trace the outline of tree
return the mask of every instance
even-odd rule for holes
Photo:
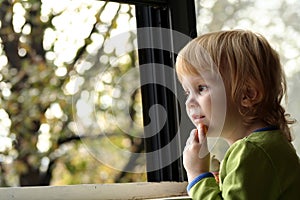
[[[95,162],[96,158],[91,157],[85,149],[90,143],[101,142],[104,137],[115,138],[116,144],[131,151],[138,152],[143,152],[143,143],[141,139],[136,139],[133,135],[125,134],[116,127],[110,127],[110,129],[97,129],[91,128],[79,134],[76,130],[77,119],[80,115],[75,106],[84,101],[84,95],[90,93],[88,89],[95,85],[88,78],[95,80],[97,74],[106,72],[101,67],[107,69],[110,64],[106,61],[117,57],[115,48],[109,52],[105,52],[105,42],[118,27],[117,22],[119,14],[127,15],[132,18],[132,7],[122,8],[121,4],[114,4],[115,12],[108,21],[103,16],[111,4],[106,2],[92,1],[85,3],[81,1],[74,2],[71,14],[67,6],[57,9],[48,5],[52,1],[40,1],[36,0],[24,1],[2,0],[0,4],[0,15],[1,61],[0,65],[1,81],[1,107],[2,117],[1,122],[4,132],[2,138],[6,139],[6,146],[0,149],[1,186],[19,185],[23,186],[42,185],[48,185],[52,182],[59,184],[112,181],[145,180],[145,174],[131,174],[118,171],[105,166],[106,163]],[[108,114],[111,107],[102,105],[101,98],[112,90],[115,82],[99,79],[97,83],[105,85],[105,90],[93,91],[93,95],[99,99],[94,102],[97,118]],[[116,63],[111,75],[116,79],[117,74],[126,72],[136,65],[135,51],[123,56],[127,58],[122,64]],[[140,122],[140,103],[138,90],[131,94],[130,108],[131,124],[136,120]],[[74,23],[61,21],[66,14],[77,19],[76,23],[82,23],[83,29],[73,30],[72,34],[64,32]],[[67,47],[59,46],[59,40],[70,40]],[[137,158],[128,161],[131,167],[137,166]],[[130,130],[141,135],[141,129],[132,126]],[[120,89],[120,95],[127,94],[126,87]],[[81,14],[88,11],[94,15],[88,17]],[[69,173],[69,177],[65,176],[52,179],[67,172]],[[86,23],[79,21],[80,17],[86,17]],[[82,71],[82,63],[90,67]],[[100,39],[102,43],[95,45],[95,40]],[[67,54],[62,54],[69,48],[73,49]],[[128,43],[133,40],[134,35],[128,38]],[[60,1],[62,5],[72,2]],[[84,173],[93,175],[88,178]],[[73,34],[78,31],[82,34]],[[83,81],[78,85],[78,80]],[[128,141],[124,147],[124,141]],[[78,94],[78,98],[73,97]]]

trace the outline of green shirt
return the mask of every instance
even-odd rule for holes
[[[228,150],[221,165],[220,174],[220,183],[218,184],[213,177],[203,178],[192,187],[189,192],[190,196],[194,199],[209,200],[217,199],[258,200],[266,200],[285,199],[287,200],[300,199],[300,166],[299,159],[294,148],[291,143],[286,140],[282,133],[278,130],[272,131],[255,132],[244,138],[234,143]]]

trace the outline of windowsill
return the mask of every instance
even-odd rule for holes
[[[87,200],[110,199],[190,199],[187,195],[186,190],[187,182],[163,182],[159,183],[143,182],[136,183],[129,183],[107,184],[86,184],[78,185],[56,186],[20,187],[14,187],[0,188],[0,193],[1,199],[10,200],[56,200]]]

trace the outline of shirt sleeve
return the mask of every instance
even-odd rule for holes
[[[230,200],[236,199],[247,200],[266,200],[277,199],[280,189],[278,179],[275,174],[275,169],[269,156],[263,149],[250,142],[243,142],[236,145],[227,152],[222,164],[220,175],[221,182],[220,185],[212,177],[204,178],[195,184],[193,186],[189,191],[189,195],[194,199],[209,200],[217,200],[221,199]]]
[[[211,177],[215,177],[214,176],[212,173],[208,172],[206,173],[201,174],[194,179],[194,180],[189,183],[187,187],[187,191],[188,191],[196,184],[200,181],[205,178]]]
[[[244,141],[246,142],[238,143],[229,154],[226,161],[222,167],[222,173],[226,175],[220,178],[224,179],[223,180],[221,186],[222,193],[222,197],[227,200],[236,199],[251,200],[249,199],[262,200],[277,199],[280,192],[280,185],[276,171],[276,166],[274,166],[271,158],[265,150],[259,146],[252,142]]]
[[[214,177],[208,177],[203,179],[198,182],[189,190],[189,194],[192,199],[210,200],[217,199],[222,199],[220,193],[221,192],[217,183]]]

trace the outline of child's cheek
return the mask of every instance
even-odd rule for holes
[[[186,106],[186,111],[188,116],[191,121],[192,119],[191,110],[187,107]]]
[[[186,111],[190,120],[193,122],[193,115],[200,115],[201,112],[199,107],[191,107],[193,108],[186,107]],[[195,125],[196,127],[196,124]]]

